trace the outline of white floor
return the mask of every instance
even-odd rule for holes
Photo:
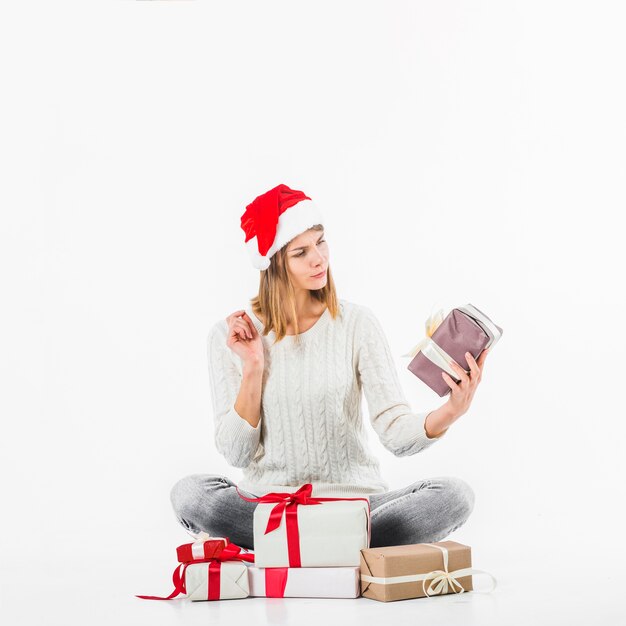
[[[205,626],[219,620],[224,623],[273,624],[319,624],[321,619],[331,623],[362,625],[373,619],[393,620],[395,626],[420,623],[470,626],[547,624],[626,625],[626,612],[620,592],[624,578],[619,557],[611,558],[596,545],[582,542],[575,546],[560,545],[556,541],[551,555],[539,545],[513,545],[506,554],[485,556],[481,564],[473,557],[473,567],[489,571],[499,581],[496,590],[489,594],[470,592],[461,594],[383,603],[361,597],[356,599],[276,598],[251,598],[210,602],[191,602],[184,598],[168,601],[155,601],[136,598],[134,594],[168,595],[172,589],[171,575],[176,564],[170,555],[163,555],[146,547],[130,551],[130,559],[103,549],[100,554],[91,554],[86,539],[66,548],[57,545],[53,556],[18,558],[19,545],[12,546],[14,555],[10,561],[2,560],[0,614],[2,624],[7,626],[43,624],[69,626],[74,624],[169,625],[174,623]],[[476,589],[485,589],[491,579],[481,576],[474,579]],[[87,550],[84,558],[76,555],[82,544]],[[46,541],[44,537],[32,541]]]

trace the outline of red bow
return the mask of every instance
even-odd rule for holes
[[[283,514],[286,510],[286,525],[289,561],[289,567],[301,567],[300,544],[297,516],[297,508],[300,504],[309,505],[320,504],[326,501],[353,500],[365,500],[368,504],[368,546],[370,541],[370,506],[369,499],[359,497],[351,498],[311,497],[313,487],[312,483],[306,483],[295,492],[272,492],[256,498],[248,498],[242,495],[236,487],[239,496],[249,502],[266,503],[277,503],[270,514],[264,535],[274,531],[280,526]]]
[[[198,563],[209,562],[208,590],[208,600],[216,600],[220,599],[220,586],[221,562],[235,560],[254,562],[254,554],[250,553],[241,553],[242,548],[233,543],[228,543],[218,555],[209,558],[180,563],[174,571],[173,576],[174,591],[168,597],[164,597],[137,595],[138,598],[147,599],[167,600],[172,599],[178,595],[187,593],[185,583],[185,572],[188,565]]]
[[[239,494],[243,498],[251,502],[268,503],[277,502],[276,506],[272,509],[264,535],[271,532],[279,527],[285,510],[287,510],[287,516],[288,524],[290,516],[295,517],[297,512],[297,506],[300,504],[321,504],[321,499],[311,497],[312,489],[312,484],[308,483],[299,488],[296,492],[292,493],[284,492],[273,492],[257,498],[251,499]]]

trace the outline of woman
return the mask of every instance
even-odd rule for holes
[[[195,474],[182,478],[172,487],[171,500],[177,519],[193,537],[201,531],[217,536],[224,536],[244,548],[253,549],[253,515],[256,504],[239,496],[254,498],[270,492],[293,492],[306,483],[313,483],[313,497],[369,497],[371,514],[371,547],[440,541],[466,522],[474,506],[472,487],[458,477],[423,478],[393,491],[380,475],[378,459],[371,453],[361,415],[361,394],[365,393],[372,425],[384,447],[398,457],[420,453],[441,439],[451,424],[467,411],[481,377],[486,351],[476,361],[469,355],[470,375],[457,365],[458,383],[444,373],[451,392],[446,404],[431,412],[413,413],[402,390],[387,339],[374,313],[369,308],[337,297],[329,265],[329,250],[319,209],[304,193],[280,184],[248,204],[241,220],[252,264],[261,271],[259,292],[247,309],[235,311],[212,327],[208,337],[209,368],[214,414],[216,448],[232,466],[243,468],[244,479],[237,485],[227,476],[216,474]]]

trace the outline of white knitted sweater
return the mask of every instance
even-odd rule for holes
[[[356,497],[389,491],[389,484],[381,477],[379,462],[370,450],[361,410],[362,390],[366,397],[370,421],[384,447],[398,457],[412,455],[424,450],[444,436],[430,438],[425,434],[424,421],[429,412],[414,413],[408,403],[399,380],[395,361],[380,323],[368,307],[339,299],[340,315],[333,321],[328,308],[312,327],[300,335],[301,345],[297,346],[294,336],[287,336],[274,346],[275,331],[262,338],[265,354],[260,422],[255,429],[234,410],[242,378],[242,360],[226,345],[227,323],[223,318],[211,328],[207,341],[216,448],[232,466],[242,468],[244,477],[237,487],[259,496],[274,491],[291,493],[306,483],[312,483],[314,497]],[[264,326],[249,306],[245,309],[260,334]]]

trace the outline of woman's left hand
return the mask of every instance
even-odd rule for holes
[[[442,376],[451,390],[450,397],[447,403],[449,410],[455,417],[459,417],[467,411],[472,401],[474,394],[481,379],[485,360],[489,349],[482,351],[477,360],[467,351],[465,355],[470,368],[469,376],[455,361],[451,365],[458,377],[462,380],[457,384],[446,372],[442,372]]]

